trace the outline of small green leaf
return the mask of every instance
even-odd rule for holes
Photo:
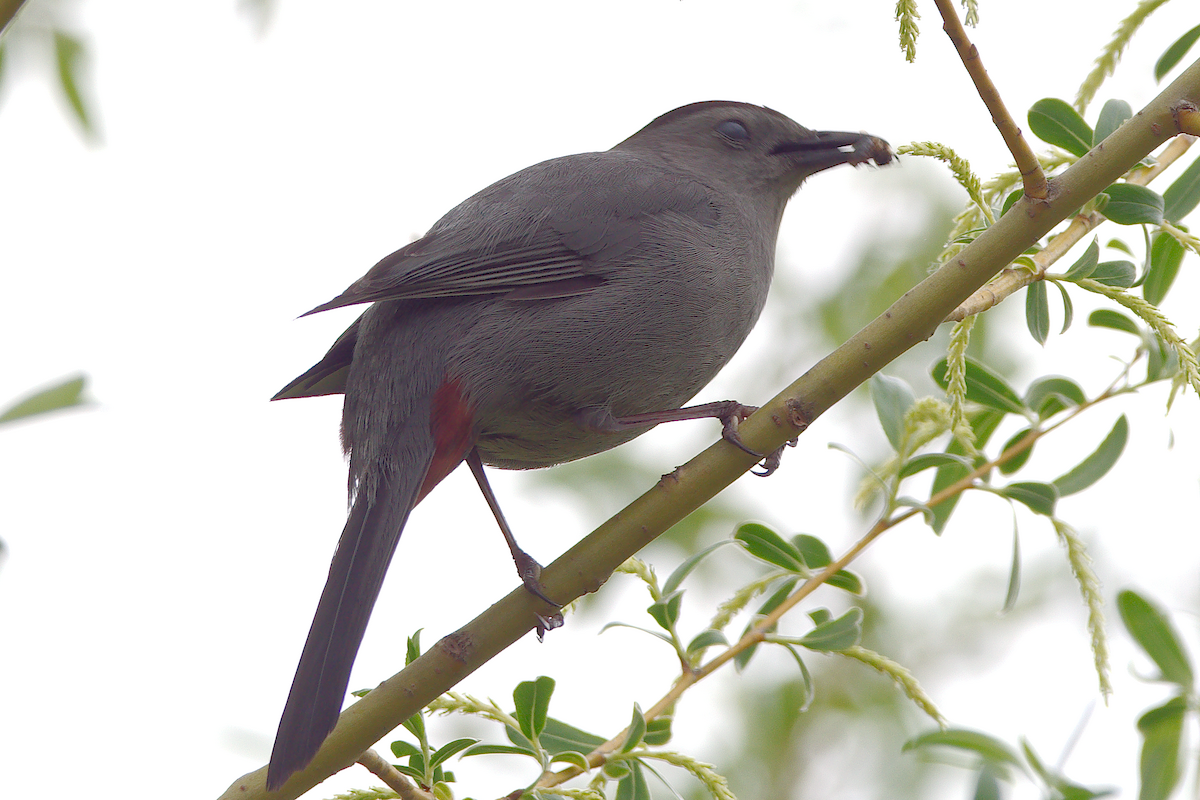
[[[549,702],[555,686],[555,680],[546,676],[541,676],[533,681],[526,681],[519,684],[514,690],[515,714],[523,734],[532,741],[536,741],[546,725]]]
[[[1024,772],[1024,766],[1016,752],[1004,742],[988,734],[971,730],[950,728],[920,735],[907,741],[902,748],[904,752],[923,747],[944,746],[975,753],[989,763],[1010,765]]]
[[[972,466],[970,461],[963,456],[949,453],[926,453],[914,457],[905,463],[900,470],[900,477],[908,477],[930,468],[957,464],[969,470]]]
[[[844,570],[838,570],[826,580],[826,585],[841,589],[856,595],[861,595],[865,592],[861,577],[852,571]]]
[[[415,764],[409,765],[397,764],[393,765],[395,769],[411,778],[419,783],[423,783],[426,779],[420,756],[414,756],[412,760]]]
[[[662,591],[664,595],[668,595],[677,590],[683,581],[699,564],[705,558],[715,550],[730,543],[732,540],[724,539],[707,547],[691,556],[682,563],[673,571],[663,584]]]
[[[790,541],[800,554],[803,563],[811,569],[822,569],[833,561],[830,551],[823,541],[814,536],[806,534],[796,534]]]
[[[772,612],[789,596],[798,582],[799,577],[790,577],[781,582],[777,588],[767,600],[763,602],[757,610],[755,615],[764,616]]]
[[[1110,309],[1098,309],[1089,315],[1088,322],[1090,326],[1107,328],[1129,333],[1141,337],[1141,331],[1135,322],[1123,313]]]
[[[647,725],[645,718],[639,706],[635,702],[627,737],[620,750],[621,753],[627,753],[639,746],[646,731]]]
[[[683,595],[683,590],[678,590],[649,606],[647,611],[661,627],[668,631],[672,631],[678,619]]]
[[[492,744],[478,744],[467,749],[463,754],[463,758],[480,755],[502,754],[527,756],[537,758],[537,753],[530,748],[517,746]]]
[[[966,393],[967,400],[1001,411],[1024,414],[1026,410],[1019,397],[1003,378],[972,359],[968,358],[965,371]],[[934,380],[945,390],[948,385],[946,378],[947,368],[947,359],[943,359],[934,366],[932,373]]]
[[[390,743],[390,750],[396,758],[405,758],[413,756],[419,756],[423,753],[417,746],[405,740],[396,740]]]
[[[406,647],[406,666],[419,658],[421,651],[419,639],[422,629],[418,629],[413,635],[407,638]]]
[[[1118,224],[1128,225],[1139,224],[1162,224],[1164,216],[1164,198],[1156,192],[1146,187],[1128,183],[1115,183],[1103,192],[1110,198],[1102,213],[1105,217]]]
[[[452,741],[435,751],[431,757],[430,766],[436,767],[443,763],[456,754],[477,743],[480,740],[472,738],[461,738]]]
[[[1130,261],[1108,261],[1099,263],[1089,278],[1105,285],[1120,288],[1129,288],[1136,282],[1136,268]]]
[[[1154,238],[1151,250],[1150,267],[1146,275],[1142,289],[1143,297],[1152,304],[1159,305],[1166,296],[1177,275],[1185,253],[1183,246],[1173,237],[1159,232]]]
[[[1059,334],[1066,333],[1073,321],[1073,304],[1065,286],[1059,281],[1054,280],[1050,282],[1059,290],[1063,305],[1063,323]]]
[[[1026,317],[1027,327],[1031,335],[1038,344],[1044,345],[1048,337],[1050,326],[1048,296],[1046,290],[1045,282],[1038,280],[1026,286]]]
[[[1001,474],[1008,475],[1012,474],[1018,470],[1026,463],[1032,452],[1032,445],[998,466]],[[1001,452],[1007,452],[1009,448],[1015,445],[1022,439],[1029,434],[1031,428],[1023,428],[1008,439],[1001,448]]]
[[[738,528],[734,538],[743,543],[750,554],[759,559],[793,572],[803,572],[804,566],[799,551],[770,528],[760,523],[744,523]]]
[[[554,718],[548,718],[544,729],[538,741],[546,751],[553,753],[558,753],[572,751],[590,752],[604,742],[605,738],[587,732]]]
[[[1002,800],[996,770],[985,762],[979,768],[972,800]]]
[[[1097,123],[1094,135],[1093,146],[1097,145],[1110,135],[1126,121],[1132,117],[1132,109],[1129,103],[1122,100],[1111,99],[1106,102],[1101,111]]]
[[[1122,453],[1128,437],[1128,423],[1126,417],[1122,415],[1096,450],[1088,456],[1077,466],[1053,481],[1059,496],[1066,496],[1077,493],[1090,486],[1101,478],[1110,470]]]
[[[402,723],[404,727],[412,733],[419,741],[426,742],[426,733],[423,715],[419,712],[410,717]]]
[[[1087,400],[1081,387],[1071,379],[1059,376],[1046,376],[1033,381],[1026,392],[1025,401],[1027,406],[1036,412],[1039,418],[1044,420],[1064,409],[1079,406]]]
[[[826,652],[842,650],[860,643],[862,634],[862,610],[856,607],[851,609],[838,618],[829,620],[818,625],[799,640],[798,644],[808,649],[820,652]]]
[[[1099,263],[1099,246],[1097,241],[1094,237],[1091,243],[1086,249],[1083,254],[1067,271],[1063,276],[1068,279],[1077,280],[1089,277]]]
[[[1181,777],[1179,759],[1184,719],[1187,711],[1187,699],[1183,696],[1176,696],[1161,706],[1148,710],[1137,722],[1143,741],[1140,762],[1141,785],[1139,791],[1139,800],[1167,800]]]
[[[1002,608],[1002,613],[1009,613],[1015,606],[1018,598],[1021,579],[1021,565],[1019,535],[1016,518],[1014,514],[1012,555],[1010,566],[1010,573],[1004,602]]]
[[[1134,591],[1124,590],[1118,593],[1118,607],[1123,623],[1134,639],[1159,668],[1161,680],[1175,684],[1186,693],[1192,689],[1194,678],[1193,669],[1184,646],[1169,619],[1163,611]]]
[[[552,763],[565,763],[577,768],[586,773],[591,767],[586,756],[582,753],[577,751],[566,751],[554,755],[550,758]]]
[[[893,449],[899,452],[903,442],[905,414],[915,401],[914,393],[907,383],[901,379],[877,373],[869,381],[870,393],[883,429]]]
[[[84,49],[83,45],[77,38],[57,29],[54,33],[54,42],[60,87],[72,110],[85,132],[90,135],[94,133],[92,121],[85,104],[79,86],[80,64]]]
[[[1054,485],[1038,482],[1015,482],[999,489],[999,494],[1022,503],[1036,513],[1052,517],[1058,496],[1058,492]]]
[[[712,646],[728,646],[728,640],[721,631],[713,629],[706,629],[692,639],[686,647],[686,652],[690,655]]]
[[[1011,192],[1005,199],[1002,205],[1000,216],[1002,216],[1009,211],[1012,206],[1023,197],[1023,189],[1018,189]]]
[[[1028,114],[1029,129],[1039,138],[1048,143],[1059,147],[1077,156],[1082,156],[1090,149],[1093,138],[1093,131],[1074,108],[1061,99],[1053,98],[1045,98],[1034,103]]]
[[[1192,162],[1187,168],[1164,192],[1164,216],[1169,220],[1178,224],[1193,211],[1200,202],[1200,158]]]
[[[1156,81],[1160,81],[1170,70],[1176,66],[1200,36],[1200,25],[1187,32],[1166,49],[1153,68]]]
[[[653,800],[645,778],[642,766],[638,761],[625,762],[628,768],[628,774],[618,781],[617,790],[615,794],[615,800]]]
[[[671,726],[674,718],[670,716],[662,716],[653,720],[648,723],[646,732],[643,738],[644,743],[649,746],[662,746],[668,743],[672,737]]]
[[[63,381],[48,388],[39,390],[21,399],[0,413],[0,423],[5,423],[20,419],[84,404],[82,396],[85,385],[85,377],[78,376]]]

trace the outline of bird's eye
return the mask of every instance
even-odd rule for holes
[[[744,143],[750,141],[750,133],[747,127],[741,122],[735,119],[729,119],[720,123],[715,127],[715,131],[723,137],[733,142]]]

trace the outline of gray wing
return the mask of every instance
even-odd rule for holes
[[[516,300],[576,295],[597,288],[622,256],[642,244],[648,221],[663,214],[682,215],[708,227],[716,224],[719,214],[704,184],[640,156],[611,151],[570,156],[543,162],[504,179],[463,202],[434,225],[427,235],[383,259],[338,297],[313,309],[309,314],[344,306],[384,300],[504,295]]]

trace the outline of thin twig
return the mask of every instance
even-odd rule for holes
[[[368,749],[359,757],[358,762],[379,778],[386,785],[398,794],[401,800],[435,800],[433,795],[426,792],[413,784],[389,762],[373,749]]]
[[[955,47],[981,98],[990,112],[994,123],[1004,140],[1022,177],[1024,194],[1034,200],[1045,200],[1048,195],[1048,184],[1044,173],[1038,161],[1006,107],[997,89],[988,75],[975,45],[971,43],[953,5],[952,0],[934,0],[944,22],[943,28]]]

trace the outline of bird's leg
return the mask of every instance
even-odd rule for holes
[[[499,526],[511,553],[520,578],[527,591],[555,608],[561,608],[561,604],[549,598],[545,593],[539,581],[541,566],[538,562],[519,547],[485,475],[482,462],[477,448],[472,448],[466,457],[466,461]],[[539,614],[538,635],[540,639],[544,632],[561,626],[564,622],[561,613],[555,613],[549,616]]]
[[[737,431],[738,424],[756,411],[758,407],[745,405],[735,401],[718,401],[683,408],[616,417],[607,407],[589,407],[578,412],[578,421],[584,428],[604,432],[619,432],[632,427],[676,421],[706,418],[716,418],[722,422],[722,438],[747,453],[761,459],[762,470],[753,472],[756,476],[767,477],[779,468],[784,445],[795,446],[796,440],[792,440],[768,454],[762,454],[746,446]]]

